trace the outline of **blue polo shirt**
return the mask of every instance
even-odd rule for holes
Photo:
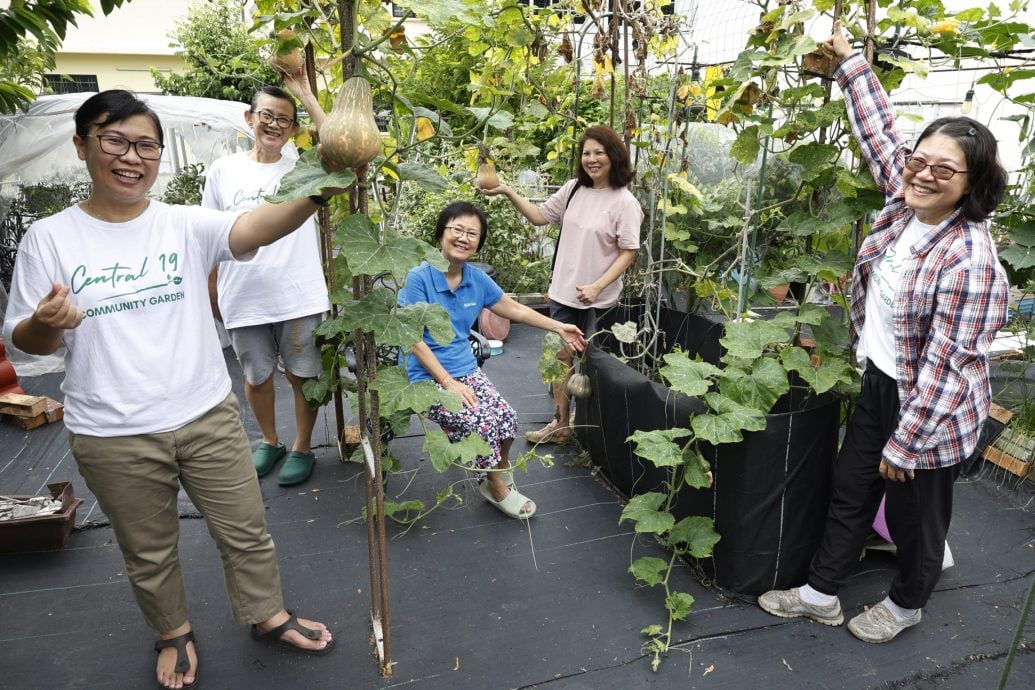
[[[405,306],[421,302],[442,305],[450,316],[454,332],[454,339],[446,347],[437,343],[425,328],[423,339],[448,373],[455,378],[473,373],[477,368],[477,362],[472,352],[467,336],[483,308],[490,308],[498,302],[504,294],[501,288],[482,270],[469,264],[464,264],[460,283],[455,291],[451,290],[444,273],[425,262],[409,272],[404,286],[398,296],[398,305]],[[409,381],[433,380],[431,376],[415,356],[410,355],[405,358]]]

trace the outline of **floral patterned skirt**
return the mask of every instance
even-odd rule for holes
[[[457,377],[458,381],[469,387],[477,397],[478,403],[473,409],[465,406],[458,412],[451,412],[438,405],[430,409],[428,414],[429,418],[440,426],[451,442],[457,442],[472,433],[476,433],[488,442],[491,448],[491,455],[476,458],[477,466],[483,468],[493,468],[501,461],[500,453],[501,441],[515,438],[517,429],[517,413],[502,397],[491,382],[480,369],[466,376]]]

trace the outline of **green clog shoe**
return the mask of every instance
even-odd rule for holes
[[[299,484],[307,480],[310,476],[314,468],[316,461],[315,455],[310,452],[293,451],[287,454],[287,458],[277,477],[277,483],[281,486],[289,486]]]
[[[269,473],[280,459],[284,457],[287,452],[285,444],[281,444],[274,446],[263,442],[260,446],[253,451],[253,460],[257,476],[262,477]]]

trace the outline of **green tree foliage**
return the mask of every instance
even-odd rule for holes
[[[255,90],[265,85],[279,83],[279,78],[275,71],[266,64],[260,54],[262,41],[249,34],[242,21],[242,2],[238,0],[208,0],[193,5],[187,18],[179,23],[170,37],[176,39],[172,46],[181,48],[177,53],[184,61],[186,68],[185,73],[165,75],[152,68],[152,73],[155,83],[166,95],[204,97],[243,102],[249,102]]]
[[[76,26],[79,15],[93,16],[93,8],[87,0],[12,0],[7,6],[0,10],[0,112],[10,113],[31,102],[42,85],[42,74],[54,66],[56,52],[66,35],[69,26]],[[101,11],[106,15],[130,0],[100,0]]]

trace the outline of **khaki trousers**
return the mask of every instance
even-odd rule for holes
[[[232,393],[223,402],[194,421],[172,432],[118,437],[96,437],[70,433],[70,446],[82,476],[110,521],[127,567],[131,587],[147,624],[159,632],[173,630],[188,621],[186,597],[178,554],[179,522],[177,495],[181,485],[203,516],[220,553],[232,611],[238,623],[253,624],[267,620],[283,609],[280,578],[273,541],[267,530],[264,506],[248,442],[241,423],[238,400]]]

